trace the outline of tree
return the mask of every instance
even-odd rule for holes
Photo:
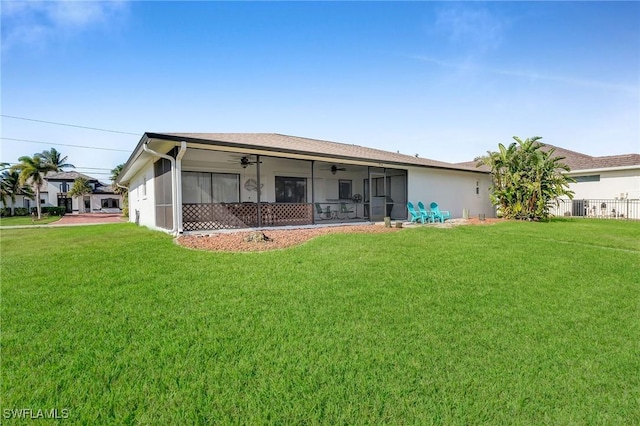
[[[80,206],[82,205],[81,200],[83,196],[91,194],[93,191],[87,179],[83,177],[79,177],[75,179],[72,187],[68,193],[69,196],[74,197],[78,197],[78,209],[80,212]]]
[[[0,176],[0,199],[6,208],[7,204],[7,198],[9,198],[14,205],[16,201],[16,196],[21,195],[31,199],[35,199],[32,188],[29,185],[20,183],[20,173],[16,170],[4,170]]]
[[[123,162],[111,170],[111,175],[110,179],[112,183],[112,186],[114,193],[121,195],[123,199],[123,215],[128,217],[128,190],[125,188],[116,184],[117,179],[121,173],[125,165]]]
[[[68,157],[66,156],[62,157],[62,154],[52,147],[50,150],[45,150],[40,154],[43,158],[44,162],[52,167],[52,171],[59,172],[64,171],[63,168],[76,168],[73,164],[66,163]]]
[[[539,141],[542,137],[533,137],[524,141],[514,136],[515,142],[506,147],[502,144],[498,144],[498,151],[494,152],[488,151],[486,156],[477,158],[478,166],[485,165],[489,167],[491,172],[493,183],[491,190],[491,199],[505,218],[536,220],[548,218],[550,207],[557,202],[560,196],[566,196],[572,199],[574,193],[568,189],[569,183],[575,181],[564,174],[571,169],[561,161],[565,157],[553,157],[555,149],[542,149],[546,146]]]
[[[54,170],[51,165],[45,162],[41,154],[34,154],[33,157],[23,156],[18,159],[19,163],[11,167],[10,170],[19,172],[19,182],[21,186],[28,182],[35,188],[37,217],[41,220],[40,192],[40,188],[47,173]]]

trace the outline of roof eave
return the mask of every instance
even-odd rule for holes
[[[589,169],[574,169],[566,173],[570,175],[600,172],[617,171],[632,170],[636,169],[640,169],[640,164],[636,165],[611,167],[593,168]]]
[[[368,158],[320,153],[282,148],[262,147],[259,149],[267,152],[286,153],[300,155],[308,155],[321,158],[358,161],[364,161],[382,164],[397,165],[408,167],[430,168],[446,170],[450,170],[467,172],[484,174],[488,174],[488,171],[476,170],[458,167],[454,165],[450,167],[437,165],[420,164],[401,162],[390,160],[381,160]],[[205,145],[211,145],[245,149],[257,149],[256,145],[233,142],[215,140],[165,134],[147,132],[143,137],[147,137],[147,140],[155,139],[176,142],[183,142]],[[139,143],[137,149],[143,144]]]

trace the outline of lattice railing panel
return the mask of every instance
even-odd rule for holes
[[[249,204],[183,204],[183,228],[185,231],[242,228],[256,226],[257,222],[257,209],[255,205]]]
[[[272,215],[271,222],[272,226],[300,225],[313,224],[313,206],[310,204],[301,204],[272,204],[268,206],[272,209]]]
[[[258,226],[257,213],[257,203],[235,203],[233,204],[183,204],[183,230],[188,231],[245,228]],[[260,207],[262,219],[262,226],[304,225],[313,223],[313,205],[304,203],[281,204],[271,203],[262,203]]]

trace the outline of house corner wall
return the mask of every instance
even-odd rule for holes
[[[129,221],[135,223],[138,215],[138,224],[153,229],[157,229],[155,217],[155,192],[153,168],[153,163],[149,160],[134,177],[129,182]]]

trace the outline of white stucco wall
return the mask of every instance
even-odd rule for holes
[[[238,174],[240,182],[240,201],[257,202],[257,192],[245,189],[245,184],[248,179],[256,179],[256,165],[252,164],[246,168],[241,167],[236,159],[242,156],[242,154],[231,154],[189,149],[182,161],[182,171],[208,172]],[[310,180],[312,176],[310,161],[275,158],[262,156],[260,166],[261,200],[267,202],[275,202],[275,176],[299,177],[308,179],[307,184],[307,199],[310,203],[312,199]],[[343,166],[348,170],[342,170],[333,175],[329,169],[331,163],[316,163],[314,172],[315,200],[338,199],[338,183],[340,179],[352,180],[352,194],[363,194],[363,182],[367,177],[367,168],[363,166]]]
[[[570,184],[570,189],[575,192],[574,199],[613,199],[617,198],[640,199],[640,167],[634,169],[630,169],[613,171],[596,171],[586,172],[576,171],[569,176],[590,176],[599,175],[601,180],[594,182],[580,182]],[[624,193],[624,197],[619,196]]]
[[[153,170],[153,163],[149,160],[131,180],[129,184],[129,222],[135,222],[136,218],[136,211],[139,211],[139,224],[154,229],[161,229],[156,227],[155,218],[155,208]]]
[[[488,217],[495,217],[495,210],[491,203],[489,196],[489,189],[491,185],[491,180],[489,174],[439,169],[409,168],[408,188],[409,200],[417,205],[418,201],[422,201],[428,209],[430,202],[437,202],[441,210],[448,210],[453,218],[459,218],[463,216],[463,209],[469,209],[470,217],[476,217],[480,214],[484,214]],[[479,188],[477,195],[475,189]]]

